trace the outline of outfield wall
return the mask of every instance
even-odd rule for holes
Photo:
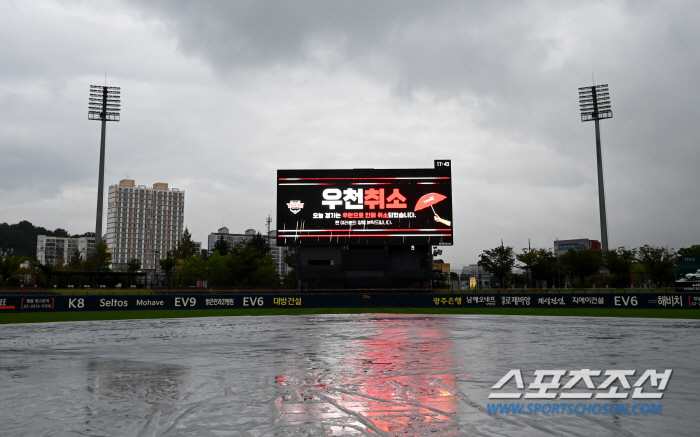
[[[94,295],[72,296],[52,295],[0,296],[0,314],[4,312],[35,312],[139,310],[233,309],[270,308],[427,308],[474,308],[481,307],[514,308],[670,308],[688,309],[700,308],[700,293],[551,294],[412,294],[397,293],[393,294],[373,293],[307,293],[301,294],[235,294],[204,295],[200,294],[164,295]]]

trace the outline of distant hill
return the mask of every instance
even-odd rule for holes
[[[62,237],[71,237],[75,238],[83,236],[94,236],[94,232],[89,232],[78,235],[70,235],[65,229],[59,228],[52,231],[41,227],[37,227],[25,220],[15,224],[0,223],[0,250],[4,252],[12,248],[14,256],[22,256],[31,257],[36,255],[37,239],[37,235],[44,235]]]

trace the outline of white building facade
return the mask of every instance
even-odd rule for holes
[[[216,232],[210,233],[208,237],[208,252],[210,256],[215,250],[216,241],[224,239],[228,244],[228,248],[233,248],[237,243],[246,242],[253,238],[258,233],[253,229],[248,229],[242,234],[231,234],[228,227],[222,227]]]
[[[151,189],[143,185],[136,185],[134,180],[125,179],[109,187],[106,243],[112,255],[112,269],[124,268],[132,258],[140,260],[142,269],[159,268],[158,261],[166,257],[168,251],[175,249],[183,233],[185,193],[176,188],[168,188],[168,183],[155,183]]]
[[[37,250],[36,255],[39,262],[45,265],[68,265],[77,252],[84,261],[94,253],[95,241],[95,237],[57,237],[53,236],[39,235],[37,238]]]
[[[277,246],[276,230],[271,230],[268,234],[270,249],[270,255],[273,261],[276,270],[281,278],[284,278],[288,273],[289,268],[285,261],[285,257],[286,247]]]

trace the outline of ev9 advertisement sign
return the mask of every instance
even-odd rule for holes
[[[453,245],[453,228],[450,160],[436,160],[433,169],[344,169],[322,170],[277,170],[277,244],[281,246],[308,245],[371,245],[378,244],[401,245]]]

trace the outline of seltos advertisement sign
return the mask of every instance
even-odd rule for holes
[[[47,295],[8,296],[0,298],[0,317],[5,313],[36,312],[143,310],[179,310],[279,308],[285,307],[306,308],[386,308],[390,307],[421,308],[443,307],[448,308],[471,307],[538,308],[589,308],[700,309],[700,293],[595,293],[505,294],[463,294],[458,290],[455,294],[411,293],[378,293],[370,292],[342,293],[334,292],[251,295],[236,294],[230,295],[214,294],[165,295]]]
[[[453,227],[451,181],[451,160],[436,160],[432,169],[381,169],[277,170],[277,244],[281,246],[302,245],[372,245],[379,244],[402,245],[453,245]]]

